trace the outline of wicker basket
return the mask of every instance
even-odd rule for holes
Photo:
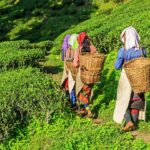
[[[65,62],[67,69],[71,71],[72,76],[75,81],[76,79],[76,77],[78,70],[79,69],[73,66],[73,62],[68,60],[66,61]]]
[[[141,58],[137,58],[130,61],[124,64],[123,68],[125,69],[126,73],[132,88],[135,93],[139,93],[146,92],[150,91],[150,58],[140,57]]]
[[[96,53],[92,54],[88,53],[84,53],[80,55],[80,63],[81,77],[81,81],[86,84],[90,84],[99,82],[101,70],[102,70],[105,58],[105,55],[103,54]]]

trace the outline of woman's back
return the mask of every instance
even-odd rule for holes
[[[121,48],[118,53],[118,57],[115,63],[115,68],[117,69],[121,69],[123,64],[128,61],[142,56],[146,56],[146,50],[144,49],[143,48],[138,50],[134,48],[131,48],[127,50],[124,50],[124,48]]]

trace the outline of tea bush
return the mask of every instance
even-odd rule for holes
[[[34,117],[36,118],[40,118],[41,122],[45,119],[46,113],[47,112],[49,112],[49,118],[51,114],[61,112],[63,109],[64,99],[63,94],[59,89],[55,82],[51,79],[49,75],[46,75],[41,72],[37,69],[34,69],[30,67],[29,68],[16,70],[12,71],[8,71],[1,73],[0,74],[0,98],[1,96],[0,103],[0,121],[1,119],[0,128],[0,140],[4,139],[10,135],[13,130],[14,133],[15,128],[19,128],[19,124],[23,126],[28,122],[30,118]]]
[[[32,42],[37,42],[45,40],[54,40],[58,35],[74,25],[79,23],[88,18],[89,18],[91,13],[96,10],[90,3],[86,3],[90,0],[86,0],[85,4],[80,2],[85,2],[81,0],[76,1],[72,0],[38,0],[33,0],[29,4],[29,0],[18,1],[20,0],[7,0],[1,0],[0,3],[0,41],[26,39],[31,41]],[[86,10],[83,17],[82,13],[82,9]],[[81,5],[82,6],[77,6],[77,5]]]
[[[37,44],[30,44],[29,41],[23,40],[19,40],[21,41],[15,41],[1,42],[0,45],[0,70],[5,70],[11,68],[11,69],[13,68],[25,66],[32,65],[32,66],[37,65],[37,63],[39,59],[44,57],[46,53],[49,49],[51,46],[51,42],[49,41],[41,42]]]
[[[150,43],[148,39],[150,35],[149,28],[149,23],[150,13],[149,9],[150,1],[148,0],[141,1],[139,0],[134,0],[128,2],[113,9],[109,15],[105,14],[105,12],[101,14],[79,24],[66,31],[59,36],[54,40],[52,51],[55,53],[59,53],[63,39],[64,38],[66,34],[78,33],[82,31],[86,31],[91,38],[94,44],[95,44],[99,51],[103,51],[103,52],[107,53],[115,49],[117,49],[121,46],[120,37],[121,32],[125,27],[133,25],[138,31],[141,36],[141,44],[145,46],[149,50]]]
[[[100,150],[98,149],[106,150],[110,149],[114,150],[114,149],[118,150],[122,149],[123,150],[131,149],[136,150],[145,150],[150,148],[150,145],[147,144],[142,141],[144,140],[138,139],[134,140],[134,139],[130,133],[122,133],[119,128],[116,128],[115,124],[111,122],[101,125],[98,126],[93,124],[91,120],[83,119],[77,118],[79,117],[74,118],[74,117],[70,118],[65,116],[54,118],[53,123],[49,124],[45,124],[45,122],[42,126],[39,121],[40,120],[34,120],[27,128],[23,130],[23,132],[18,131],[18,135],[16,139],[11,139],[10,141],[0,145],[0,148],[7,149],[20,149],[24,150],[31,149],[35,150],[39,149],[43,149],[64,150],[64,149],[73,150],[79,149],[80,150]]]

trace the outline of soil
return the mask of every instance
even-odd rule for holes
[[[138,138],[145,140],[143,141],[150,144],[150,134],[149,134],[142,132],[136,131],[132,131],[131,134],[135,137],[133,138],[140,139]]]

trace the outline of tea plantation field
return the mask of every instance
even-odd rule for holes
[[[147,107],[147,122],[141,121],[137,130],[137,135],[122,132],[121,126],[113,122],[112,118],[116,97],[117,88],[120,72],[114,69],[114,62],[117,56],[117,50],[121,47],[120,36],[120,32],[126,27],[130,25],[134,26],[139,31],[141,38],[141,45],[144,45],[149,55],[150,47],[149,37],[150,35],[150,0],[105,0],[99,1],[95,0],[84,2],[85,1],[72,0],[72,3],[68,0],[51,1],[47,0],[42,1],[38,0],[29,1],[25,0],[2,0],[0,3],[0,90],[0,150],[91,150],[150,150],[150,93],[146,93]],[[61,79],[63,67],[63,63],[60,58],[61,46],[63,39],[66,34],[77,33],[81,31],[86,31],[100,52],[107,54],[107,56],[101,76],[100,75],[101,82],[94,85],[94,91],[92,111],[94,115],[94,119],[89,119],[81,118],[71,111],[66,100],[64,92],[60,89],[59,84]],[[100,124],[95,124],[94,120],[98,118],[102,120]]]

